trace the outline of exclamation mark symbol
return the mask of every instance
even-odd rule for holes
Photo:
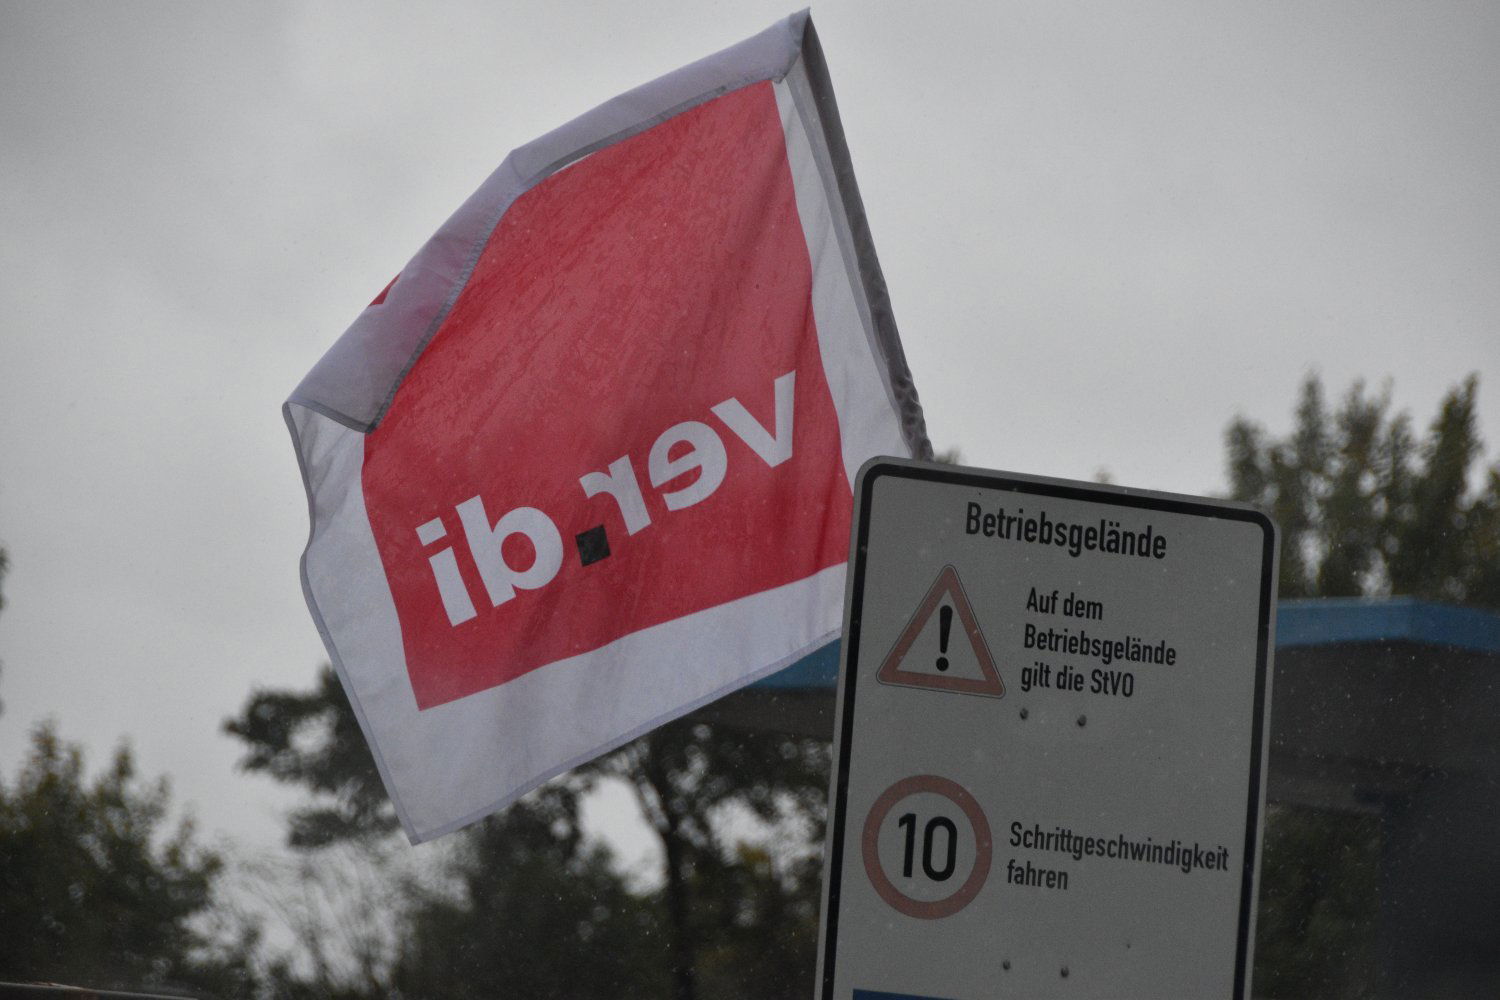
[[[946,654],[948,648],[953,610],[950,606],[945,605],[940,608],[940,654]],[[941,655],[937,658],[936,666],[939,671],[947,671],[949,664],[946,655]]]

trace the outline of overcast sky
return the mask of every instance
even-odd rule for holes
[[[305,498],[278,407],[302,375],[430,234],[510,150],[621,91],[752,34],[791,11],[785,3],[75,4],[0,1],[0,541],[13,559],[0,620],[0,775],[13,779],[33,725],[50,716],[99,763],[119,738],[129,737],[147,774],[168,774],[207,834],[261,847],[278,841],[289,796],[233,771],[239,748],[218,730],[256,686],[307,687],[325,654],[302,599],[296,565],[307,534]],[[1336,395],[1354,379],[1393,380],[1395,400],[1425,427],[1444,389],[1477,371],[1488,462],[1500,441],[1500,6],[1490,3],[822,4],[814,8],[873,233],[933,442],[977,465],[1019,471],[1194,493],[1222,490],[1222,428],[1239,413],[1284,430],[1299,381],[1317,371]]]

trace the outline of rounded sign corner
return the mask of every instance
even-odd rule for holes
[[[1249,508],[1247,512],[1249,516],[1249,520],[1261,529],[1264,540],[1273,547],[1278,543],[1280,536],[1279,526],[1275,519],[1265,512],[1257,508]]]
[[[883,476],[898,475],[908,467],[908,462],[895,456],[877,455],[866,460],[860,467],[856,474],[855,492],[858,493],[863,486],[870,485]]]

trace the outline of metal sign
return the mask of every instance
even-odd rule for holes
[[[859,475],[840,680],[838,733],[818,984],[821,1000],[979,1000],[983,998],[1248,998],[1275,597],[1276,532],[1265,515],[1232,503],[882,458],[866,465]]]

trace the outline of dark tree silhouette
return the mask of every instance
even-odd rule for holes
[[[1399,594],[1500,610],[1500,463],[1476,470],[1473,465],[1483,449],[1477,433],[1477,378],[1471,376],[1446,394],[1424,440],[1417,441],[1407,414],[1391,414],[1389,389],[1374,397],[1357,381],[1334,412],[1327,411],[1321,384],[1314,376],[1304,382],[1292,432],[1279,441],[1245,418],[1235,419],[1226,432],[1231,497],[1258,505],[1276,517],[1282,532],[1280,596],[1284,598]]]
[[[186,821],[166,832],[169,798],[166,782],[142,783],[127,748],[118,749],[108,769],[91,782],[86,779],[81,749],[63,742],[50,724],[34,732],[31,755],[12,784],[0,786],[0,928],[0,980],[60,982],[97,988],[166,990],[180,989],[218,996],[251,996],[256,983],[250,958],[255,942],[251,935],[226,948],[208,939],[193,922],[211,909],[221,859],[196,845],[192,825]]]
[[[827,740],[733,729],[688,719],[670,723],[524,798],[502,814],[460,832],[452,879],[462,887],[458,895],[415,890],[406,911],[392,986],[411,996],[457,991],[459,969],[481,993],[524,980],[528,996],[585,996],[614,983],[603,995],[799,998],[811,990],[817,931],[821,848],[829,756]],[[247,744],[242,766],[308,790],[313,802],[291,815],[289,841],[311,851],[334,843],[389,836],[397,826],[394,814],[334,671],[324,667],[310,692],[258,691],[225,728]],[[661,889],[633,893],[600,846],[589,844],[579,833],[578,800],[603,779],[619,779],[635,792],[647,822],[660,839],[664,860]],[[777,830],[776,850],[726,837],[722,818],[736,812]]]
[[[1482,447],[1477,435],[1477,380],[1472,376],[1446,393],[1423,439],[1416,438],[1407,414],[1392,414],[1389,389],[1373,396],[1357,381],[1332,413],[1325,406],[1322,386],[1315,377],[1304,381],[1291,433],[1279,439],[1241,417],[1225,432],[1232,497],[1259,505],[1278,520],[1282,533],[1280,598],[1404,595],[1500,610],[1500,464],[1475,469]],[[1374,988],[1374,918],[1381,847],[1379,818],[1272,804],[1267,813],[1254,980],[1257,996],[1363,997]]]

